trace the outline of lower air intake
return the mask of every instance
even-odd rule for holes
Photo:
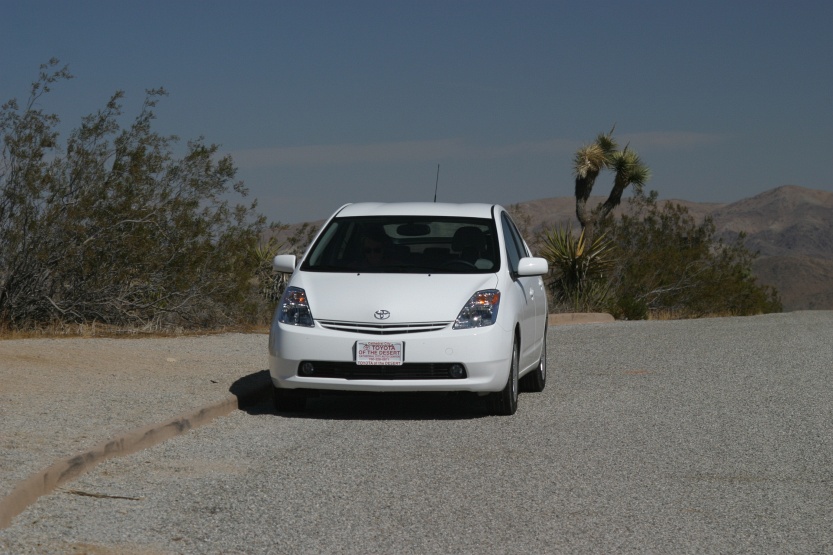
[[[300,364],[298,375],[307,378],[338,378],[352,380],[399,380],[466,379],[466,371],[459,372],[460,365],[451,363],[405,363],[399,366],[379,366],[357,365],[353,363],[340,363],[317,361],[305,361]],[[312,364],[312,372],[307,372],[308,366],[301,370],[308,362]],[[452,366],[457,366],[457,371],[452,373]]]

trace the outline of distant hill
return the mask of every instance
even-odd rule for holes
[[[753,265],[753,271],[760,283],[773,286],[779,291],[785,311],[813,309],[833,309],[833,193],[794,186],[784,186],[729,204],[702,203],[673,199],[668,201],[685,206],[696,220],[700,221],[708,215],[712,215],[718,236],[731,239],[741,232],[746,232],[745,244],[751,251],[760,253]],[[519,213],[529,215],[528,226],[533,232],[545,226],[571,223],[578,228],[578,223],[575,217],[575,201],[573,197],[559,197],[519,203]],[[601,197],[593,199],[593,205],[605,200]]]
[[[712,216],[719,236],[732,240],[740,232],[746,232],[745,244],[749,249],[760,253],[753,265],[753,271],[760,283],[773,286],[779,291],[785,311],[816,309],[833,310],[833,193],[789,185],[777,188],[730,204],[702,203],[673,199],[666,201],[684,205],[696,220],[700,221],[708,215]],[[558,197],[519,203],[511,208],[520,226],[534,232],[544,227],[572,223],[577,230],[574,197]],[[303,224],[296,224],[280,234],[279,239],[286,238]],[[591,200],[594,206],[605,198],[597,197]],[[323,222],[310,222],[318,226]]]
[[[753,265],[754,273],[761,283],[772,285],[779,290],[785,310],[818,309],[833,309],[833,193],[794,186],[784,186],[722,207],[712,214],[717,228],[722,234],[729,235],[743,231],[747,233],[746,244],[749,249],[761,253]]]

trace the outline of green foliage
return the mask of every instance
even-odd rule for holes
[[[614,172],[614,190],[619,189],[623,190],[630,185],[633,185],[637,192],[641,192],[644,186],[650,178],[650,170],[642,161],[638,154],[627,147],[624,150],[611,153],[609,159],[608,168]],[[618,197],[616,204],[618,204],[622,197]]]
[[[650,177],[650,171],[635,151],[626,146],[623,150],[618,150],[618,145],[612,136],[613,129],[606,134],[599,134],[594,142],[580,148],[575,154],[573,167],[575,180],[576,215],[589,241],[593,242],[598,224],[606,218],[614,208],[620,204],[623,193],[628,186],[633,185],[637,193],[641,193],[644,185]],[[597,178],[601,171],[606,169],[614,172],[614,183],[608,198],[596,207],[588,207],[588,202]]]
[[[303,223],[287,235],[290,225],[273,223],[267,232],[271,235],[268,241],[257,246],[251,251],[256,267],[256,282],[261,303],[261,320],[268,321],[272,314],[286,287],[289,278],[288,274],[274,272],[272,265],[274,257],[278,254],[293,254],[299,257],[304,253],[314,238],[318,230],[317,226],[307,223]],[[283,235],[283,241],[276,238]]]
[[[609,279],[613,267],[610,252],[612,245],[603,235],[598,237],[588,246],[583,229],[577,238],[570,227],[559,227],[543,231],[540,253],[549,263],[552,275],[550,283],[551,302],[555,310],[563,310],[591,312],[602,310],[607,306],[610,294]]]
[[[299,257],[303,255],[306,250],[312,242],[319,229],[318,226],[306,222],[297,227],[292,234],[287,237],[282,245],[283,254],[294,254]]]
[[[755,256],[744,247],[742,235],[729,244],[715,237],[715,228],[710,218],[698,225],[684,207],[668,203],[662,207],[657,206],[655,191],[646,197],[643,189],[651,173],[637,154],[627,146],[619,151],[611,131],[577,150],[574,160],[576,215],[582,227],[582,236],[595,245],[596,230],[603,231],[615,247],[615,256],[607,260],[612,266],[604,294],[599,294],[595,303],[583,302],[573,303],[575,307],[606,304],[617,318],[644,319],[660,313],[677,317],[695,317],[711,314],[752,314],[782,310],[777,291],[757,284],[751,273],[751,264]],[[600,288],[601,279],[581,278],[580,285],[564,280],[565,269],[558,269],[553,283],[555,298],[562,301],[569,296],[563,291],[572,291],[576,298],[587,298],[592,290],[586,283]],[[607,200],[592,209],[588,203],[596,179],[602,170],[614,172],[614,183]],[[629,213],[616,220],[609,215],[620,204],[623,193],[631,184],[634,190]],[[570,252],[547,236],[546,242],[561,249],[569,261]],[[557,257],[552,257],[551,263],[558,268]]]
[[[253,308],[251,277],[255,276],[256,262],[251,255],[264,222],[255,212],[256,205],[229,205],[230,195],[246,196],[242,183],[234,181],[236,170],[230,157],[219,157],[217,145],[205,143],[202,138],[188,142],[181,158],[174,154],[178,139],[153,132],[154,108],[165,90],[149,90],[140,112],[128,126],[122,126],[122,92],[116,92],[101,110],[83,118],[80,126],[69,134],[64,149],[58,144],[58,117],[40,109],[43,97],[54,83],[71,77],[66,68],[58,69],[54,59],[42,69],[22,110],[14,100],[0,107],[0,137],[3,141],[0,167],[0,324],[18,329],[57,322],[72,323],[99,322],[157,329],[169,326],[212,327],[241,322]]]
[[[616,148],[616,144],[610,135],[600,134],[595,142],[585,145],[578,150],[575,155],[573,165],[575,175],[577,179],[586,179],[592,175],[594,179],[602,169],[609,166],[611,161],[611,155]]]
[[[699,317],[712,314],[745,315],[781,311],[781,305],[776,290],[757,284],[751,273],[751,264],[756,256],[745,248],[742,235],[729,243],[715,237],[715,227],[710,217],[698,224],[683,206],[671,203],[658,206],[656,191],[647,196],[637,192],[630,201],[630,213],[616,220],[609,219],[602,225],[620,253],[616,261],[611,283],[613,301],[611,310],[617,318],[644,319],[650,315],[663,314],[679,317]]]
[[[266,302],[269,308],[273,308],[280,298],[286,285],[286,274],[278,273],[273,270],[272,263],[274,258],[285,244],[280,243],[273,237],[268,240],[266,244],[262,244],[255,247],[252,251],[252,255],[256,264],[256,278],[261,298]]]

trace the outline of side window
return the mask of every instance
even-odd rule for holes
[[[524,248],[517,231],[512,223],[505,214],[502,214],[501,222],[508,260],[511,271],[517,271],[519,261],[522,257],[526,256]]]
[[[506,218],[515,241],[518,246],[519,252],[521,253],[521,257],[527,257],[531,256],[526,244],[517,228],[514,223],[508,215],[504,214],[505,219]]]

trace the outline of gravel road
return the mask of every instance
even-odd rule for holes
[[[107,462],[31,506],[0,534],[0,552],[19,553],[624,553],[832,553],[833,546],[833,312],[804,312],[753,317],[552,327],[549,333],[550,383],[542,394],[523,393],[514,417],[487,417],[478,399],[453,396],[345,396],[317,398],[304,416],[276,415],[265,405],[238,412],[140,453]]]

